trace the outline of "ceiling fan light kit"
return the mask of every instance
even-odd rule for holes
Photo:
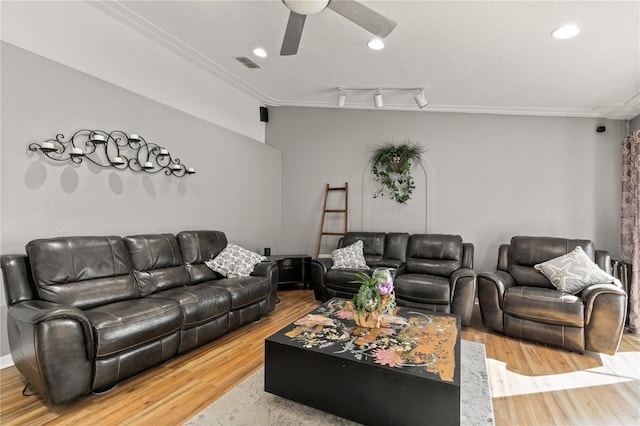
[[[309,15],[318,13],[325,9],[329,3],[329,0],[282,0],[285,5],[292,11],[299,14],[304,15]]]

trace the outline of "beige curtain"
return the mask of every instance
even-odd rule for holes
[[[633,333],[640,331],[640,130],[636,130],[632,135],[625,138],[623,142],[622,193],[622,253],[623,261],[632,265],[632,273],[629,285],[629,330]]]

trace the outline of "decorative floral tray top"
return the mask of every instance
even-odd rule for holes
[[[403,307],[393,316],[384,316],[384,322],[389,326],[384,328],[366,328],[357,326],[353,318],[353,312],[350,300],[336,299],[331,300],[305,316],[294,322],[291,330],[284,333],[287,337],[301,344],[303,348],[329,350],[336,354],[349,354],[359,361],[371,360],[375,363],[393,368],[419,368],[438,376],[441,381],[453,382],[455,373],[455,351],[458,340],[458,327],[455,316],[440,314],[431,314]]]

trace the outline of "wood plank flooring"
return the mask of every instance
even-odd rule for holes
[[[23,380],[14,366],[0,371],[0,424],[5,425],[123,425],[180,425],[239,383],[262,366],[264,358],[264,339],[318,305],[311,290],[292,289],[279,292],[281,301],[274,312],[259,322],[247,325],[209,344],[191,351],[134,377],[102,395],[93,395],[64,407],[48,407],[36,396],[22,397]],[[462,333],[462,339],[485,343],[496,425],[589,425],[640,424],[640,338],[625,333],[619,353],[613,357],[591,353],[582,355],[505,337],[483,328],[477,306],[472,322]]]

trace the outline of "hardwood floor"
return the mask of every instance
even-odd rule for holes
[[[103,425],[137,424],[178,425],[189,419],[262,366],[264,357],[263,342],[265,338],[320,304],[309,290],[296,289],[280,291],[281,301],[274,312],[259,322],[247,325],[205,346],[196,349],[136,376],[102,395],[93,395],[64,407],[48,407],[36,396],[22,397],[23,379],[13,366],[0,371],[0,425],[98,424]],[[625,333],[619,352],[614,357],[590,353],[580,355],[509,338],[489,331],[482,326],[477,306],[471,325],[462,331],[462,339],[485,343],[496,425],[640,424],[640,338]]]

